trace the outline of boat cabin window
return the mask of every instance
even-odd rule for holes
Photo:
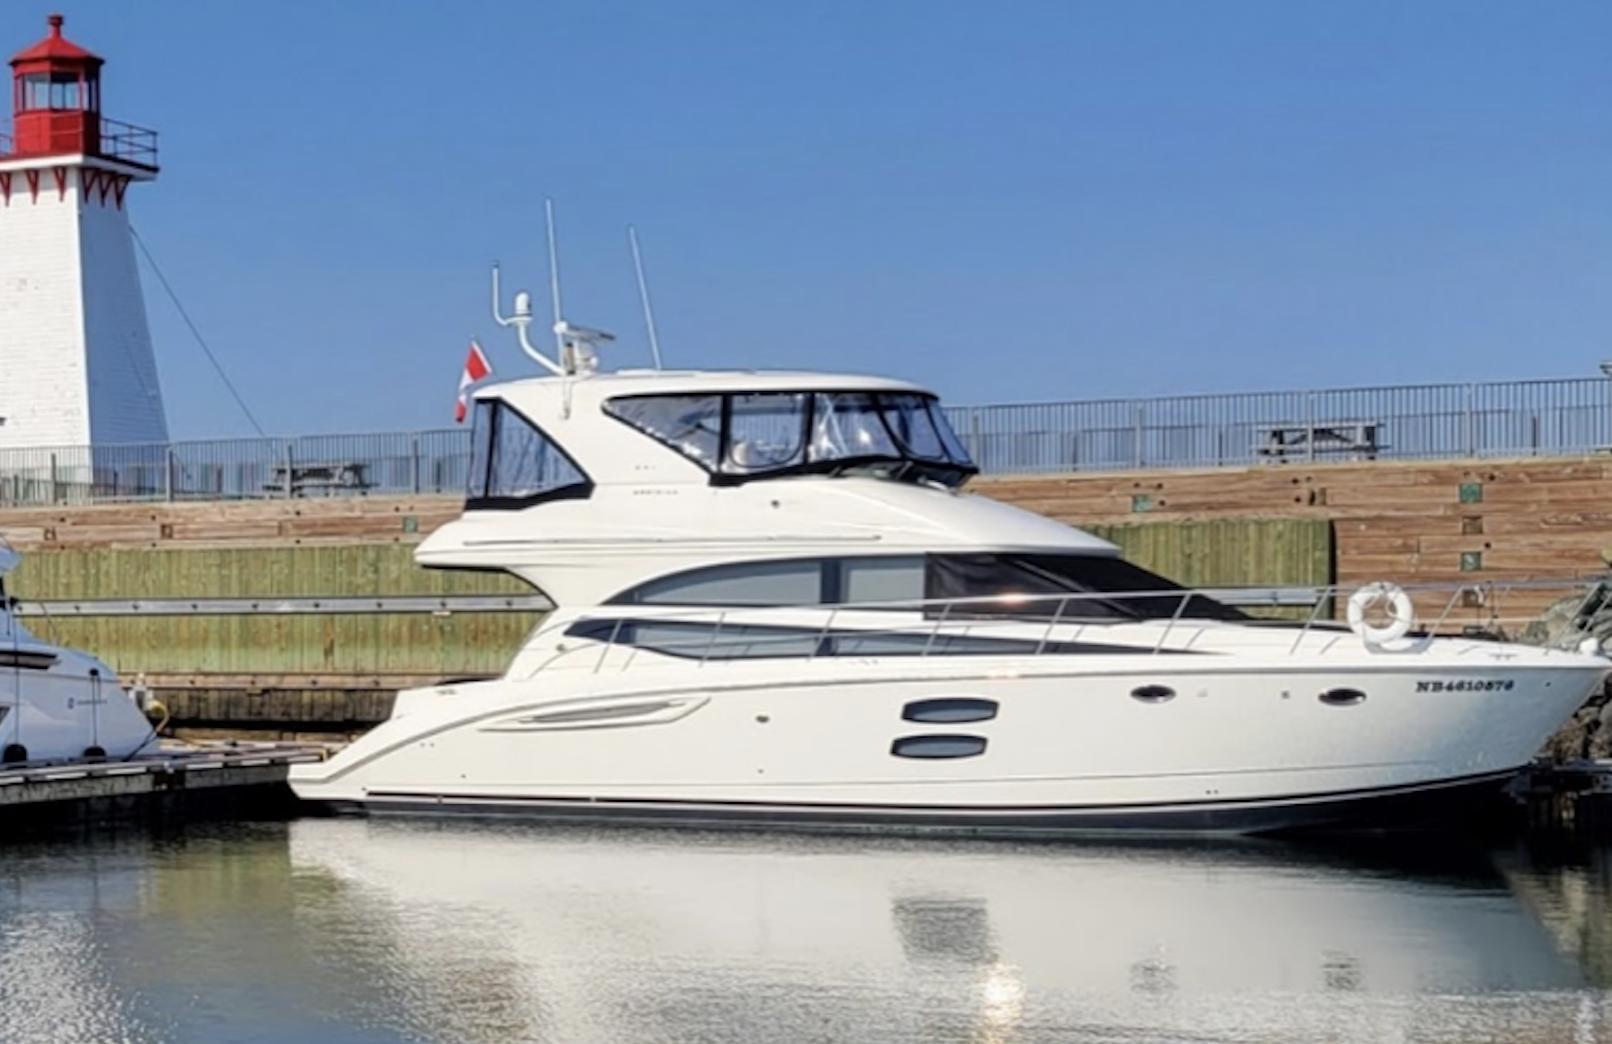
[[[1191,595],[1182,606],[1185,588],[1116,556],[994,553],[875,556],[731,563],[695,569],[652,580],[613,597],[609,604],[646,604],[703,607],[774,607],[854,604],[870,609],[921,609],[931,616],[1011,616],[1071,619],[1247,619],[1244,613],[1201,595]]]
[[[811,559],[732,563],[699,568],[649,581],[612,598],[609,604],[638,604],[731,607],[778,607],[822,604],[916,602],[924,598],[924,556],[878,556],[865,558]]]
[[[952,614],[1131,620],[1168,618],[1244,620],[1247,614],[1202,595],[1191,595],[1183,606],[1184,587],[1116,556],[995,553],[930,555],[926,583],[927,600],[981,600],[955,603]],[[1083,596],[1064,600],[1063,595]]]
[[[715,660],[852,656],[1039,655],[1121,655],[1153,651],[1152,646],[1131,646],[1090,642],[991,637],[961,633],[905,632],[898,633],[767,625],[645,619],[599,619],[580,620],[567,628],[565,635],[687,659]]]
[[[620,603],[702,606],[784,606],[820,603],[823,592],[823,562],[816,560],[795,560],[778,562],[740,563],[703,568],[646,583],[613,600]]]
[[[713,482],[737,482],[802,473],[863,474],[908,481],[927,480],[955,487],[978,470],[932,395],[904,392],[742,392],[717,395],[656,395],[620,397],[606,402],[605,411],[696,462],[711,474]]]
[[[589,479],[569,457],[534,424],[506,402],[495,398],[476,401],[472,439],[472,452],[467,494],[467,509],[519,508],[547,500],[588,496],[593,488]]]

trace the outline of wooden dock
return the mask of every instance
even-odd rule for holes
[[[1512,786],[1512,794],[1525,806],[1529,828],[1534,830],[1567,831],[1591,838],[1612,838],[1612,759],[1581,759],[1559,763],[1541,762],[1523,771]]]
[[[0,828],[8,834],[24,831],[71,829],[125,820],[186,820],[200,818],[247,818],[289,811],[295,801],[286,783],[290,765],[322,760],[329,753],[323,745],[227,742],[188,746],[170,746],[128,760],[26,765],[0,770]]]

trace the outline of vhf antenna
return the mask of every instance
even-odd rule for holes
[[[562,312],[560,279],[559,274],[554,213],[552,198],[545,198],[545,213],[553,325],[557,356],[563,359],[565,352],[564,322]]]
[[[662,370],[662,358],[658,341],[657,330],[643,265],[638,237],[635,226],[629,225],[628,231],[638,287],[655,370]]]

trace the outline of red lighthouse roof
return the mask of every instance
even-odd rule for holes
[[[19,70],[23,66],[52,66],[75,65],[94,67],[105,63],[100,57],[67,39],[62,35],[63,15],[51,14],[47,20],[51,32],[46,38],[16,54],[9,62],[12,67]]]
[[[105,60],[62,36],[63,16],[53,13],[48,20],[50,35],[15,55],[9,63],[13,70],[12,117],[9,127],[0,124],[0,160],[82,156],[114,161],[134,171],[128,176],[143,178],[154,176],[157,170],[156,133],[102,116],[100,78]]]

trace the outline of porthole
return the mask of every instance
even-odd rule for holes
[[[1359,690],[1351,688],[1333,688],[1320,693],[1318,699],[1325,704],[1335,706],[1350,706],[1365,702],[1366,694]]]
[[[902,720],[922,723],[947,724],[980,722],[993,719],[997,715],[998,705],[995,701],[973,698],[936,698],[906,703],[902,713]]]
[[[987,740],[983,737],[967,735],[917,735],[897,738],[892,744],[891,754],[898,757],[924,759],[950,759],[976,756],[984,752]]]
[[[1130,695],[1140,702],[1153,704],[1165,702],[1173,698],[1176,694],[1174,689],[1164,685],[1145,685],[1132,689]]]

